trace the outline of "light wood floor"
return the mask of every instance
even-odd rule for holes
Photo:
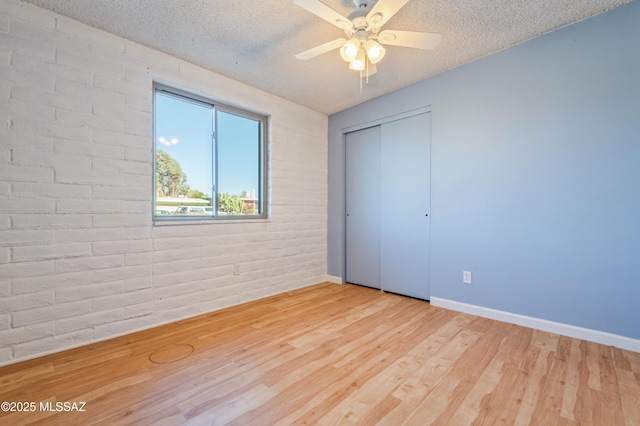
[[[189,424],[286,425],[297,424],[468,425],[472,424],[561,425],[640,425],[640,354],[433,307],[425,302],[351,285],[323,284],[119,338],[0,369],[0,401],[69,402],[86,402],[85,412],[65,412],[0,413],[0,424],[18,425],[34,422],[45,424]]]

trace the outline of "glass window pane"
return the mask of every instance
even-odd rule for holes
[[[171,217],[168,215],[191,216],[212,216],[213,161],[212,150],[213,108],[209,105],[193,102],[156,91],[155,100],[156,180],[155,217]]]
[[[262,139],[261,134],[261,121],[218,110],[217,115],[217,141],[218,215],[260,215],[260,189],[261,157],[260,148]]]

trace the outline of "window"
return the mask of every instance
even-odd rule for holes
[[[154,220],[159,221],[169,220],[238,219],[266,218],[266,152],[267,116],[258,114],[233,107],[156,83],[154,87],[154,160],[155,171],[154,190]]]

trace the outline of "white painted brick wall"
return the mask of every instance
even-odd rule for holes
[[[93,299],[101,297],[123,293],[125,286],[123,280],[119,281],[102,283],[95,283],[75,286],[63,287],[59,287],[55,289],[55,299],[56,303],[63,303],[88,299]]]
[[[19,327],[49,322],[56,319],[66,318],[91,312],[91,300],[82,300],[77,302],[58,303],[51,306],[41,307],[17,311],[12,312],[12,327]]]
[[[0,1],[0,193],[0,365],[111,337],[324,281],[326,277],[327,117],[196,66],[17,0]],[[156,226],[152,225],[152,83],[155,79],[270,114],[271,219],[265,222]],[[236,264],[240,274],[234,275]]]

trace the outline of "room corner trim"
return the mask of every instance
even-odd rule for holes
[[[546,320],[522,315],[464,303],[436,297],[431,297],[430,300],[431,305],[456,311],[514,324],[571,337],[611,346],[640,353],[640,340],[605,332]]]
[[[342,278],[342,277],[327,275],[326,280],[327,282],[339,284],[343,284],[344,282]]]

